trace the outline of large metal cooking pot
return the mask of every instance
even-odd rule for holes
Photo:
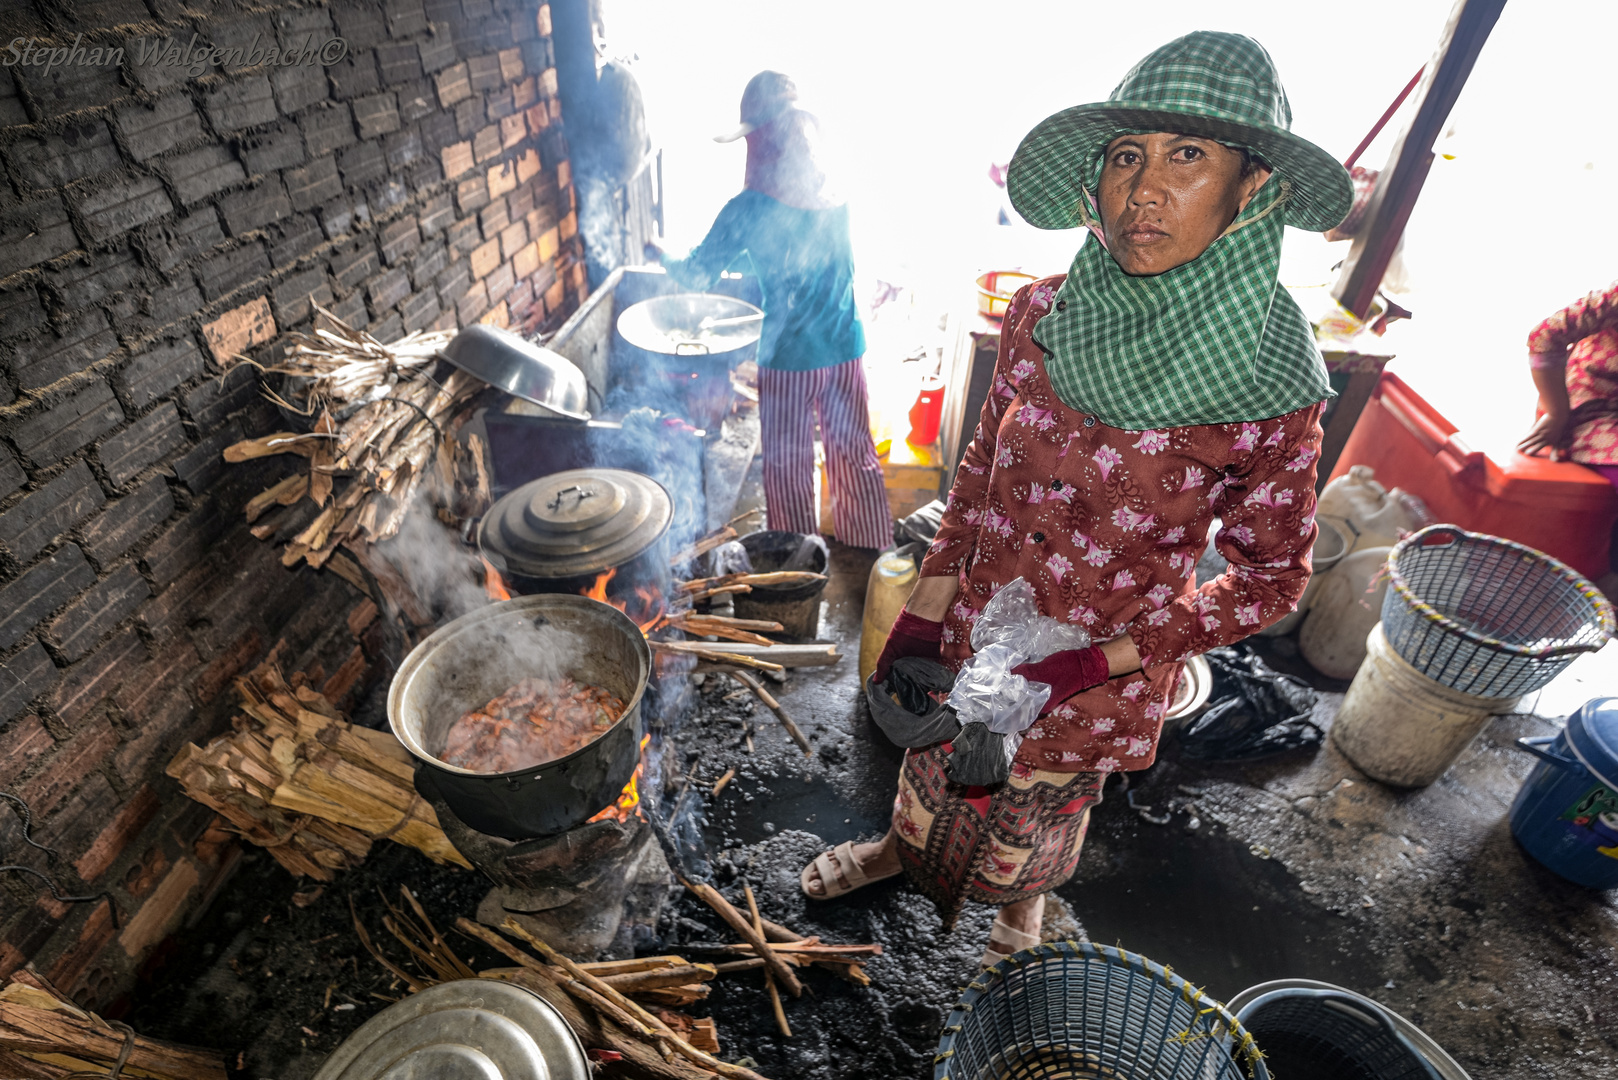
[[[482,381],[551,412],[575,420],[589,420],[586,378],[579,368],[560,354],[531,343],[515,333],[482,324],[475,324],[458,332],[442,352],[449,361]]]
[[[406,658],[389,688],[388,715],[392,732],[432,775],[445,803],[466,825],[483,833],[514,840],[557,834],[579,825],[612,803],[630,779],[640,755],[641,701],[651,669],[651,653],[640,630],[620,610],[582,596],[543,593],[496,603],[450,622],[420,643]],[[601,737],[566,757],[511,773],[481,773],[447,764],[435,755],[443,749],[449,728],[467,711],[481,706],[526,677],[554,673],[606,688],[628,704],[624,715]]]

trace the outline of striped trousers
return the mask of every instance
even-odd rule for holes
[[[814,493],[815,467],[814,437],[817,418],[825,452],[836,538],[849,546],[880,549],[891,545],[892,532],[882,467],[869,431],[868,397],[862,359],[808,371],[782,371],[759,368],[760,414],[764,488],[769,529],[812,534],[819,532],[819,515]]]

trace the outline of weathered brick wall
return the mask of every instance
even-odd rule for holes
[[[47,870],[70,895],[109,894],[97,903],[59,904],[29,875],[0,876],[0,973],[29,960],[92,1005],[124,991],[164,938],[208,899],[230,865],[232,846],[161,772],[177,747],[219,731],[230,715],[230,678],[274,649],[293,666],[314,666],[332,694],[354,696],[374,673],[375,609],[333,574],[281,569],[277,552],[247,532],[241,507],[283,469],[277,462],[226,467],[221,448],[284,424],[244,372],[221,381],[218,360],[242,351],[266,359],[286,331],[309,325],[312,299],[386,341],[412,330],[482,321],[532,328],[564,318],[584,287],[546,7],[512,0],[385,0],[244,4],[158,0],[22,0],[0,12],[0,483],[0,786],[31,808],[34,837],[60,854],[54,861],[23,843],[21,818],[0,805],[0,860]],[[135,39],[185,46],[194,40],[244,52],[200,73],[140,60]],[[341,62],[270,66],[248,49],[317,47],[336,36],[347,42]],[[7,45],[20,36],[27,46],[83,49],[50,69]],[[90,50],[122,48],[122,63],[98,64]]]

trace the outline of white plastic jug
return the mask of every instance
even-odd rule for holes
[[[1317,518],[1327,519],[1343,528],[1352,540],[1350,551],[1355,552],[1374,547],[1393,546],[1404,535],[1432,523],[1432,518],[1420,498],[1396,488],[1389,490],[1374,479],[1374,472],[1369,466],[1355,465],[1344,475],[1330,482],[1321,494],[1317,507]]]
[[[1304,658],[1322,674],[1339,679],[1352,678],[1366,657],[1368,632],[1380,621],[1383,598],[1389,586],[1386,574],[1377,580],[1387,561],[1392,547],[1375,547],[1354,552],[1344,559],[1323,579],[1299,634],[1299,648]]]

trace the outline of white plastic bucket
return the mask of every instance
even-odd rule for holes
[[[1493,716],[1512,711],[1519,699],[1480,697],[1461,693],[1432,680],[1404,661],[1389,645],[1378,622],[1367,637],[1367,655],[1352,682],[1330,731],[1334,744],[1358,769],[1375,779],[1396,787],[1422,787],[1437,781]]]

